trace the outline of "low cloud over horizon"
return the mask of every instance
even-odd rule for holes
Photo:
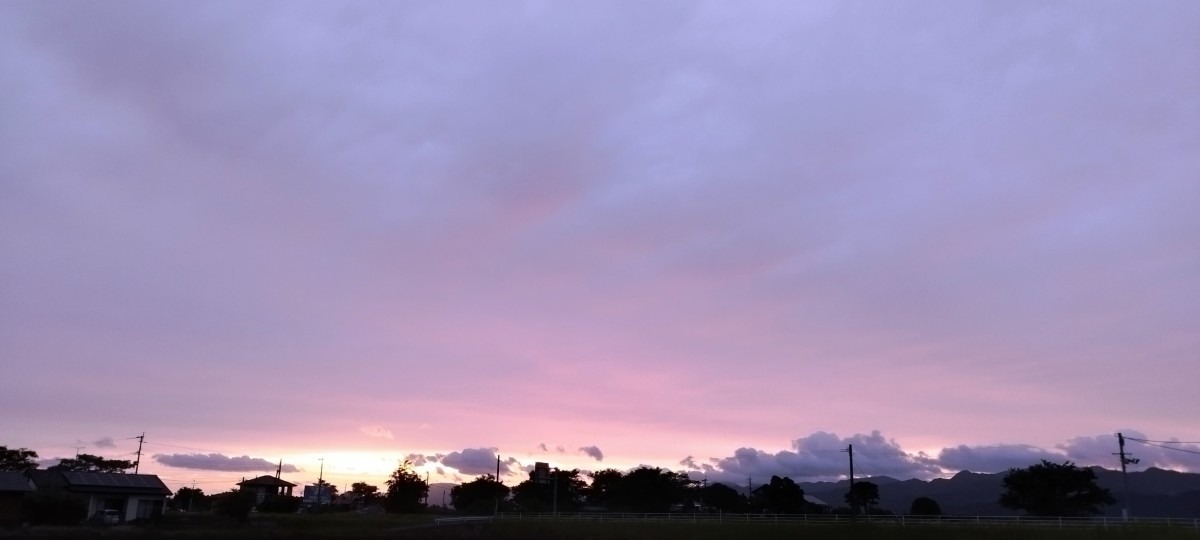
[[[961,445],[943,448],[934,456],[921,452],[908,452],[876,430],[869,434],[858,434],[842,438],[832,433],[818,432],[793,440],[790,449],[773,452],[744,447],[736,449],[730,456],[699,460],[694,456],[687,456],[678,463],[684,470],[704,475],[712,481],[739,483],[749,477],[764,478],[776,475],[811,481],[834,480],[845,476],[848,469],[847,447],[854,445],[855,474],[863,476],[886,476],[902,479],[914,478],[924,480],[964,471],[992,473],[1030,466],[1044,460],[1055,462],[1070,461],[1082,466],[1099,466],[1111,469],[1119,468],[1115,454],[1118,446],[1115,434],[1074,437],[1050,450],[1027,444]],[[1133,439],[1146,439],[1145,435],[1136,430],[1126,430],[1126,452],[1141,461],[1129,467],[1130,472],[1154,467],[1187,472],[1200,472],[1200,444],[1170,443],[1140,443]]]
[[[274,472],[280,467],[279,463],[273,463],[265,459],[251,457],[247,455],[239,456],[227,456],[223,454],[215,453],[204,454],[198,453],[188,454],[156,454],[152,456],[154,460],[164,465],[172,467],[189,469],[231,472]],[[289,473],[300,472],[300,469],[290,464],[282,463],[282,472]]]

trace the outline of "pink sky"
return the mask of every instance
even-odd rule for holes
[[[322,462],[335,481],[381,481],[397,460],[412,455],[435,481],[474,477],[498,453],[517,471],[537,460],[590,469],[651,464],[727,480],[774,473],[809,479],[842,475],[839,449],[855,443],[863,473],[925,478],[962,469],[993,472],[1045,457],[1114,466],[1115,431],[1195,442],[1200,361],[1200,3],[1182,0],[1139,4],[1124,2],[644,2],[164,3],[4,2],[0,10],[0,443],[54,458],[85,452],[127,457],[142,431],[149,442],[143,468],[177,487],[195,479],[210,492],[288,462],[296,483],[313,481]],[[1138,446],[1143,464],[1200,471],[1195,455]]]

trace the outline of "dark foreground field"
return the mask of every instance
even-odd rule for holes
[[[758,540],[986,540],[993,539],[1066,540],[1200,539],[1200,530],[1184,527],[1165,528],[1153,526],[1061,529],[1024,526],[910,526],[857,524],[827,525],[733,523],[606,523],[529,521],[507,520],[496,522],[436,526],[429,516],[377,516],[335,515],[325,516],[285,515],[258,518],[240,525],[199,516],[183,520],[170,520],[158,526],[97,528],[83,527],[34,528],[0,531],[0,540],[45,540],[50,538],[125,540],[156,539],[205,539],[228,540],[289,539],[298,540],[361,539],[441,540],[466,538],[488,540],[648,540],[669,539],[702,540],[745,539]]]

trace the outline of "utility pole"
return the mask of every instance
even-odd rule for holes
[[[323,484],[323,466],[324,458],[319,458],[320,464],[319,477],[317,485],[316,495],[316,499],[315,503],[317,507],[321,507],[321,496]]]
[[[556,466],[554,469],[553,503],[552,501],[552,514],[557,518],[557,511],[558,495],[557,497],[559,478],[559,470]]]
[[[855,480],[854,475],[853,452],[853,445],[848,443],[848,448],[844,451],[848,453],[849,459],[849,480],[850,484],[849,493],[854,494],[854,482]],[[851,509],[854,514],[857,514],[857,505],[851,504],[852,508]],[[851,500],[853,500],[853,495],[851,495]]]
[[[140,466],[140,458],[142,454],[142,447],[144,440],[145,435],[144,432],[139,436],[135,437],[139,440],[139,444],[137,452],[137,459],[135,462],[135,474],[139,474],[138,473]]]
[[[494,486],[494,516],[498,515],[499,503],[499,497],[500,491],[499,486]],[[496,473],[495,480],[498,484],[502,485],[500,482],[500,475],[501,457],[497,453],[496,464]]]
[[[1140,460],[1127,455],[1125,451],[1125,439],[1122,433],[1118,432],[1117,435],[1119,447],[1119,452],[1114,455],[1118,455],[1121,463],[1121,468],[1124,492],[1124,500],[1123,519],[1127,520],[1132,517],[1130,495],[1127,474],[1127,464],[1137,464]]]

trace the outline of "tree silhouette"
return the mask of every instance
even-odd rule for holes
[[[423,501],[428,494],[429,486],[413,469],[411,461],[405,460],[399,464],[398,468],[394,471],[386,482],[388,486],[384,502],[385,509],[390,513],[416,513],[425,509]]]
[[[1038,464],[1022,469],[1010,469],[1002,481],[1004,490],[998,502],[1006,508],[1021,510],[1036,516],[1084,516],[1100,513],[1102,506],[1113,504],[1115,500],[1109,491],[1097,485],[1095,473],[1090,469],[1077,467],[1070,461],[1059,464],[1043,460]]]
[[[497,481],[495,476],[489,474],[481,476],[470,482],[461,484],[453,487],[450,492],[451,501],[457,511],[461,513],[472,514],[492,514],[498,501],[504,505],[511,489]]]
[[[772,476],[769,482],[755,491],[755,499],[761,509],[767,513],[780,514],[804,513],[806,506],[806,502],[804,498],[804,491],[789,477]]]
[[[619,489],[618,485],[622,480],[624,476],[621,472],[611,468],[594,472],[589,474],[592,481],[590,485],[585,490],[585,499],[590,505],[609,507],[613,505],[613,497]]]
[[[704,506],[724,513],[743,512],[746,510],[747,502],[746,498],[734,488],[721,483],[714,483],[700,489],[700,492]]]
[[[362,504],[370,504],[376,501],[379,497],[379,487],[363,482],[356,482],[351,484],[350,493],[354,494]]]
[[[134,462],[126,460],[108,459],[99,456],[88,454],[80,454],[75,458],[63,458],[55,465],[48,468],[48,470],[68,472],[123,473],[134,467]]]
[[[616,508],[635,512],[667,512],[673,504],[684,502],[688,497],[690,489],[694,483],[686,475],[655,467],[640,467],[625,474],[615,487],[610,499]]]
[[[879,497],[879,489],[877,485],[868,481],[860,481],[853,484],[851,488],[845,495],[845,501],[853,509],[856,514],[863,510],[869,511],[871,506],[877,504]]]
[[[10,449],[5,446],[0,446],[0,471],[24,471],[37,469],[38,465],[37,461],[38,455],[36,452],[25,448]]]
[[[544,484],[536,482],[534,477],[535,473],[531,471],[529,479],[512,488],[513,502],[521,511],[534,512],[547,512],[553,510],[556,506],[558,511],[574,511],[578,510],[583,500],[587,486],[585,482],[579,477],[580,472],[577,468],[570,470],[551,470],[550,481]],[[557,494],[557,505],[555,505],[555,494]]]
[[[919,516],[940,516],[942,513],[940,506],[934,499],[927,497],[917,497],[912,501],[909,512],[910,515]]]
[[[171,502],[174,507],[183,510],[191,511],[204,510],[209,507],[209,503],[208,498],[200,488],[184,487],[180,487],[174,495]]]

